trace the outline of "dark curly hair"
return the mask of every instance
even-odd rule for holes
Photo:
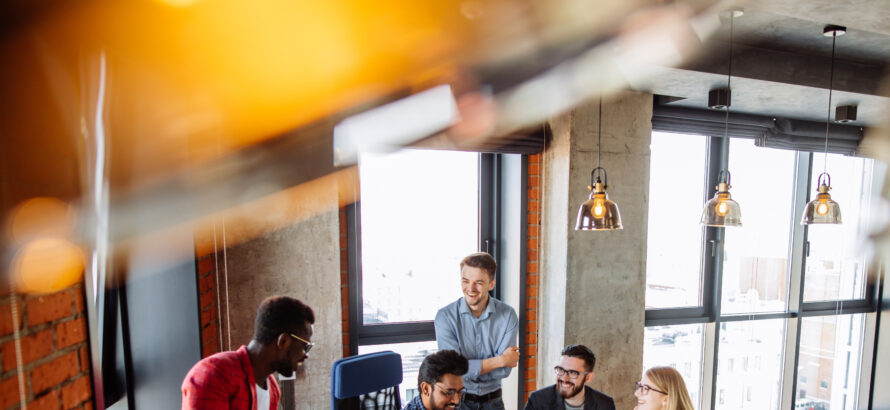
[[[273,296],[264,300],[259,307],[255,321],[255,329],[253,339],[263,344],[273,343],[283,333],[303,333],[305,324],[313,324],[315,319],[313,310],[308,306],[299,300],[288,296]]]
[[[418,375],[418,391],[420,391],[422,382],[426,382],[431,385],[441,381],[442,376],[446,374],[451,374],[459,376],[465,375],[468,371],[468,360],[457,352],[453,350],[441,350],[425,357],[420,367]]]

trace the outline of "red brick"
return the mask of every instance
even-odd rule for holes
[[[20,403],[20,393],[17,373],[13,374],[0,382],[0,408],[6,409],[15,404]],[[26,398],[27,396],[27,392],[25,392]]]
[[[214,289],[214,285],[215,277],[214,275],[207,275],[199,278],[199,293],[203,293]]]
[[[205,341],[211,339],[216,338],[217,334],[217,331],[216,326],[210,325],[206,325],[202,330],[202,341]]]
[[[83,404],[83,410],[93,410],[93,406],[91,401],[90,401]]]
[[[526,362],[527,364],[527,368],[532,369],[536,368],[536,361],[537,361],[536,357],[529,357]]]
[[[30,374],[32,393],[39,394],[48,389],[59,384],[64,381],[73,376],[78,372],[78,356],[77,352],[72,352],[35,368]]]
[[[72,345],[86,341],[87,335],[86,323],[83,317],[80,318],[60,323],[55,327],[57,338],[57,347],[61,349]]]
[[[536,154],[532,155],[529,155],[528,158],[528,163],[531,164],[539,164],[541,161],[541,154]]]
[[[526,308],[530,310],[536,310],[537,308],[537,298],[531,298],[527,300],[527,304]]]
[[[527,221],[530,226],[533,225],[540,225],[540,213],[538,212],[528,212],[527,215]]]
[[[59,399],[59,395],[58,391],[54,390],[28,403],[28,408],[32,410],[58,410],[60,407]]]
[[[526,279],[526,285],[530,286],[533,285],[537,285],[538,281],[538,275],[535,273],[528,273]]]
[[[344,345],[348,345],[349,341],[349,336],[348,332],[344,332],[342,335],[342,342]]]
[[[348,238],[344,236],[340,236],[339,241],[340,249],[347,249],[348,247]]]
[[[202,310],[201,315],[201,326],[206,325],[218,317],[216,315],[217,311],[212,305],[206,309]]]
[[[527,241],[527,248],[532,249],[537,249],[538,247],[538,239],[536,238],[529,238]]]
[[[538,250],[536,249],[527,249],[527,261],[530,262],[534,262],[538,261]],[[531,227],[528,228],[531,229]]]
[[[540,175],[541,171],[540,164],[530,164],[532,163],[528,164],[528,174],[531,175]]]
[[[527,205],[529,213],[530,212],[539,212],[540,209],[538,200],[529,200]]]
[[[526,343],[527,344],[536,344],[537,340],[537,333],[529,333],[528,335],[527,333],[525,339]]]
[[[529,381],[525,383],[525,391],[528,392],[532,392],[536,390],[536,382],[532,381]]]
[[[211,339],[205,341],[202,348],[202,357],[207,357],[217,353],[220,351],[217,339],[212,337]]]
[[[213,255],[209,255],[205,257],[198,260],[197,265],[197,273],[199,277],[203,276],[208,274],[214,270],[214,259]]]
[[[82,347],[84,348],[79,349],[79,354],[80,370],[82,371],[91,370],[91,364],[89,358],[89,351],[87,347]]]
[[[525,376],[527,379],[533,382],[536,380],[537,376],[536,368],[528,368],[530,369],[526,369]]]
[[[526,320],[535,320],[537,312],[535,311],[527,311],[526,314]]]
[[[538,263],[536,262],[530,262],[532,263],[527,263],[526,270],[527,273],[534,274],[538,273]]]
[[[528,178],[528,186],[529,188],[534,187],[539,187],[540,185],[540,177],[538,176],[534,176],[530,175]]]
[[[57,293],[48,295],[44,295],[32,298],[26,301],[26,308],[25,308],[29,326],[44,323],[69,316],[73,314],[73,307],[72,298],[73,292],[68,290]]]
[[[537,332],[537,325],[536,321],[527,321],[526,328],[526,332]]]
[[[13,333],[15,329],[12,312],[12,302],[7,302],[9,303],[0,304],[0,337]],[[18,303],[17,309],[18,317],[18,328],[22,329],[22,304]]]
[[[538,295],[538,287],[535,285],[528,285],[526,289],[526,296],[530,298],[539,296]]]
[[[62,403],[65,409],[69,409],[74,407],[91,398],[91,386],[89,376],[83,376],[62,387],[61,391],[62,399]]]
[[[74,299],[75,307],[75,314],[85,313],[84,297],[84,289],[82,286],[78,286],[77,288],[73,290]]]
[[[207,291],[199,295],[201,296],[199,297],[200,301],[200,307],[202,310],[210,306],[215,302],[216,296],[214,291]]]
[[[39,359],[47,356],[53,352],[53,335],[52,330],[48,329],[20,339],[22,355],[22,364],[26,365]],[[8,371],[16,368],[17,364],[16,362],[15,341],[11,340],[0,347],[0,353],[3,359],[3,371]]]

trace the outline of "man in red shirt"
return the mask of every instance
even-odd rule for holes
[[[276,410],[281,394],[276,379],[271,373],[276,372],[282,375],[289,375],[308,358],[308,353],[314,344],[310,342],[313,331],[314,315],[312,309],[298,300],[287,296],[273,296],[263,301],[258,310],[253,338],[247,346],[241,346],[238,350],[218,353],[201,360],[189,371],[182,383],[182,409],[217,409]]]

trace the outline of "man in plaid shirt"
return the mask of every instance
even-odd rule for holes
[[[313,331],[314,315],[312,309],[298,300],[287,296],[273,296],[263,301],[258,310],[253,338],[247,346],[241,346],[238,350],[218,353],[201,360],[189,371],[182,383],[182,409],[215,409],[276,410],[280,397],[280,391],[273,372],[288,376],[308,358],[308,353],[314,344],[310,342]]]

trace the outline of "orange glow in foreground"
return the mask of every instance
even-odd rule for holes
[[[10,272],[12,276],[12,281],[17,291],[25,293],[51,293],[68,287],[76,283],[81,279],[85,261],[83,252],[79,247],[64,239],[58,238],[44,238],[29,242],[18,251],[13,260]]]

